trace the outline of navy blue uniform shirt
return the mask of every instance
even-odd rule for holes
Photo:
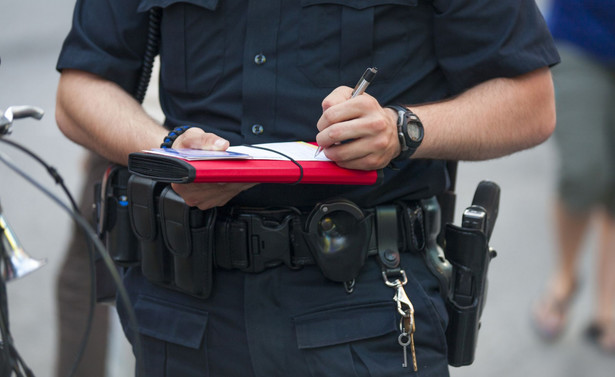
[[[322,112],[321,102],[337,85],[353,86],[367,67],[376,66],[379,74],[367,91],[382,104],[416,104],[448,98],[490,78],[516,76],[558,62],[558,56],[543,19],[533,0],[273,0],[262,1],[226,0],[77,0],[73,27],[64,44],[57,67],[85,70],[115,82],[129,92],[134,91],[145,51],[149,8],[162,6],[160,99],[168,128],[186,124],[197,125],[230,141],[231,145],[291,140],[315,141],[316,123]],[[342,195],[366,207],[402,198],[423,198],[442,192],[448,183],[444,161],[412,160],[396,170],[385,169],[385,183],[373,187],[290,185],[259,185],[237,197],[234,203],[256,205],[306,205],[328,197]]]

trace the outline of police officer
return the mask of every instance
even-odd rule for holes
[[[218,208],[216,221],[236,224],[237,216],[248,215],[261,221],[267,211],[291,211],[301,223],[318,203],[333,198],[347,199],[366,213],[395,202],[407,207],[445,191],[449,183],[444,160],[477,160],[497,157],[539,144],[551,134],[555,123],[552,85],[549,68],[560,60],[534,0],[467,1],[387,0],[368,1],[124,0],[78,0],[72,26],[56,66],[61,71],[56,116],[60,129],[72,140],[119,164],[126,164],[130,153],[160,146],[174,127],[193,126],[169,141],[172,147],[223,150],[231,145],[294,140],[317,141],[326,156],[342,167],[365,170],[384,169],[383,183],[373,186],[256,184],[252,183],[172,184],[187,205],[204,211]],[[412,342],[393,297],[401,297],[383,282],[380,258],[368,256],[352,287],[330,280],[313,262],[296,269],[283,265],[256,271],[236,265],[213,269],[212,290],[205,299],[149,282],[138,267],[128,268],[123,276],[138,318],[138,329],[128,325],[124,306],[117,305],[129,341],[142,336],[144,376],[399,376],[417,373],[423,376],[447,376],[446,313],[437,278],[430,273],[421,254],[401,246],[401,269],[408,281],[403,288],[414,308]],[[162,7],[160,23],[160,99],[166,118],[162,126],[151,119],[132,97],[147,44],[148,10]],[[351,98],[352,88],[366,67],[377,67],[379,72],[365,94]],[[237,249],[217,243],[214,261],[237,256]],[[303,248],[294,241],[276,252],[289,255]],[[416,138],[407,130],[422,130],[425,137]],[[401,241],[382,238],[395,246]]]

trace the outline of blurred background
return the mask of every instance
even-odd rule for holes
[[[491,243],[499,255],[491,264],[489,294],[483,320],[475,363],[471,367],[451,368],[451,376],[524,376],[593,377],[612,376],[615,365],[615,357],[602,354],[583,339],[582,332],[588,322],[593,301],[593,273],[595,235],[589,236],[584,246],[591,251],[584,256],[580,290],[571,312],[571,324],[562,339],[556,344],[543,344],[531,330],[529,317],[532,303],[539,297],[551,269],[554,251],[551,206],[556,164],[552,141],[539,147],[494,161],[475,163],[461,163],[458,171],[456,223],[460,221],[460,213],[471,201],[474,190],[479,181],[486,179],[497,182],[502,188],[500,212]],[[39,121],[22,120],[15,123],[10,139],[32,149],[60,172],[73,195],[78,195],[83,173],[83,150],[63,137],[56,127],[54,118],[55,90],[59,76],[54,67],[62,41],[69,29],[74,0],[3,0],[0,15],[0,110],[12,105],[33,105],[43,108],[47,114]],[[36,376],[53,376],[56,342],[55,281],[69,238],[72,221],[58,206],[6,167],[0,165],[0,201],[6,218],[28,253],[35,258],[46,258],[47,265],[30,276],[8,283],[10,325],[16,347]],[[132,364],[128,349],[118,329],[114,327],[109,358],[109,377],[132,376]],[[24,154],[4,144],[0,144],[0,151],[64,200],[63,194],[43,169]],[[543,8],[547,1],[538,1]]]

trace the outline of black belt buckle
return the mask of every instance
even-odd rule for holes
[[[257,214],[252,214],[244,213],[238,215],[238,219],[246,224],[246,252],[249,265],[241,270],[256,273],[261,272],[267,268],[274,267],[283,264],[292,268],[292,250],[288,251],[291,247],[291,225],[292,215],[285,216],[281,221],[269,220]]]

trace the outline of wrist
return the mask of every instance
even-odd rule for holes
[[[193,126],[189,126],[185,125],[186,126],[181,126],[177,127],[170,131],[169,132],[164,138],[162,143],[159,148],[171,148],[175,140],[182,134],[187,130]]]
[[[406,107],[398,105],[391,105],[386,107],[393,110],[397,114],[396,125],[399,144],[399,154],[391,161],[396,162],[405,161],[410,158],[421,144],[423,138],[424,132],[422,123],[416,114]]]

